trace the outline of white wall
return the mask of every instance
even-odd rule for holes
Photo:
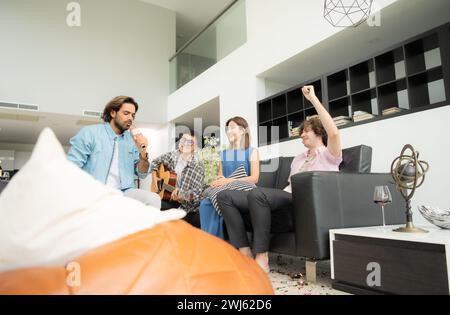
[[[330,26],[323,18],[323,1],[291,0],[247,0],[247,43],[232,53],[217,64],[189,83],[169,96],[168,117],[172,120],[215,97],[220,97],[221,126],[230,117],[237,115],[245,117],[251,126],[253,136],[253,145],[257,146],[256,131],[257,119],[256,102],[265,97],[268,90],[277,90],[282,87],[258,77],[263,72],[304,51],[341,30]],[[420,157],[430,163],[431,168],[423,187],[419,188],[413,202],[414,209],[419,204],[430,204],[450,209],[450,201],[445,195],[446,180],[450,174],[445,162],[450,161],[450,151],[441,140],[444,133],[450,134],[450,128],[445,126],[444,122],[450,120],[450,107],[445,107],[437,109],[342,130],[343,147],[364,143],[374,148],[373,163],[373,170],[377,172],[387,172],[393,158],[399,154],[404,144],[411,143],[422,153]],[[291,141],[269,147],[261,148],[262,157],[297,154],[304,151],[300,142]],[[396,0],[378,1],[378,6],[383,8]],[[420,215],[415,215],[416,220],[423,222]],[[222,135],[222,142],[226,141],[225,135]]]
[[[266,79],[264,82],[261,83],[265,84],[264,88],[264,95],[262,91],[261,94],[262,95],[264,96],[260,98],[262,99],[266,98],[288,89],[292,87],[291,86],[286,84],[284,84]]]
[[[169,92],[169,58],[175,51],[175,13],[171,11],[135,0],[81,0],[77,1],[81,6],[81,27],[68,27],[65,20],[69,13],[66,9],[67,4],[72,1],[50,0],[31,1],[27,0],[0,0],[0,70],[0,101],[40,105],[40,110],[45,112],[81,115],[82,109],[88,109],[101,111],[106,103],[116,95],[129,95],[134,97],[141,105],[137,121],[160,123],[167,121],[167,96]]]
[[[148,140],[149,144],[148,148],[150,161],[164,153],[174,149],[174,147],[170,145],[173,144],[176,138],[168,137],[171,133],[171,127],[170,123],[165,125],[158,128],[139,128],[143,134]],[[150,174],[145,180],[141,180],[140,187],[142,189],[149,190],[152,182]]]
[[[217,60],[220,60],[227,55],[233,50],[241,43],[245,42],[246,38],[245,32],[240,32],[241,29],[245,28],[246,19],[244,13],[245,15],[245,2],[241,2],[236,4],[233,10],[227,11],[216,23],[217,45]]]

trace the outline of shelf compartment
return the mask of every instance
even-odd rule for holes
[[[283,117],[275,120],[274,119],[272,124],[271,139],[271,143],[277,143],[281,140],[283,140],[289,137],[288,130],[288,120],[287,116]],[[278,132],[277,130],[278,127]],[[278,133],[278,138],[277,136]]]
[[[302,93],[300,87],[296,89],[291,91],[287,93],[287,97],[288,111],[289,115],[291,113],[297,112],[303,109]]]
[[[272,99],[272,117],[273,119],[288,115],[287,114],[287,109],[286,94],[282,94],[282,95],[276,97]]]
[[[376,89],[374,88],[375,89],[367,90],[366,91],[356,94],[352,95],[352,111],[354,112],[358,111],[362,111],[375,115],[379,115],[378,108],[378,103]]]
[[[351,93],[355,93],[364,90],[375,87],[376,85],[373,59],[360,63],[350,68],[350,81]]]
[[[349,87],[348,74],[347,69],[342,71],[341,71],[327,77],[328,89],[329,95],[329,99],[334,100],[332,99],[337,99],[341,97],[346,96],[349,94]]]
[[[310,109],[306,109],[304,113],[305,119],[306,120],[307,120],[311,117],[313,116],[317,116],[318,115],[316,109],[314,108],[308,108]]]
[[[431,69],[442,65],[441,54],[439,46],[438,33],[433,33],[427,37],[417,40],[409,44],[405,45],[406,65],[408,75],[413,75],[416,73]]]
[[[403,50],[402,46],[396,49],[388,52],[379,56],[375,57],[375,64],[377,84],[380,85],[387,82],[397,80],[405,77],[406,75],[405,63]]]
[[[258,135],[259,141],[259,146],[267,145],[271,143],[271,131],[272,123],[271,121],[259,125],[259,129],[258,131],[259,137]]]
[[[378,88],[378,112],[381,114],[383,110],[388,109],[394,107],[405,109],[409,109],[410,107],[406,79],[402,79],[393,82],[389,84],[384,85]]]
[[[271,100],[268,100],[261,103],[260,102],[258,106],[259,116],[259,120],[260,122],[267,121],[271,120],[272,115],[272,111]]]
[[[411,101],[411,107],[414,108],[433,104],[445,101],[446,99],[445,89],[443,77],[443,72],[441,67],[437,67],[430,70],[408,78],[409,88],[409,94]]]
[[[322,85],[320,80],[316,80],[318,81],[311,82],[304,85],[312,85],[314,88],[315,93],[321,103],[322,101]],[[307,99],[303,97],[303,102],[305,110],[306,109],[314,106],[310,103]]]
[[[288,118],[288,129],[289,133],[288,136],[291,137],[293,136],[290,133],[290,127],[293,128],[301,127],[300,126],[304,121],[304,113],[303,111],[298,113],[289,115]]]
[[[345,97],[329,103],[329,111],[330,115],[334,118],[334,117],[343,116],[352,117],[352,113],[350,103],[350,97]]]

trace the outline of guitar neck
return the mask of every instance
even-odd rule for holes
[[[167,191],[172,193],[176,188],[176,187],[169,185],[164,183],[162,186],[163,189]],[[179,191],[179,196],[184,199],[189,201],[190,200],[193,198],[192,195],[193,194],[184,194],[180,192]]]
[[[162,188],[162,189],[166,190],[170,192],[173,192],[176,188],[176,187],[169,185],[165,183],[163,183]]]

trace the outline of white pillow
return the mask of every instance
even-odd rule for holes
[[[30,159],[22,169],[16,174],[0,196],[0,271],[34,266],[55,265],[65,264],[85,252],[133,233],[150,228],[161,222],[179,219],[185,216],[185,212],[181,210],[162,211],[126,197],[119,191],[108,188],[83,171],[68,160],[60,144],[51,130],[47,128],[41,134]]]

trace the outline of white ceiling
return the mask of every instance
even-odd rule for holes
[[[179,48],[201,30],[229,4],[234,0],[139,0],[141,1],[162,7],[176,12],[177,45],[177,49]]]

